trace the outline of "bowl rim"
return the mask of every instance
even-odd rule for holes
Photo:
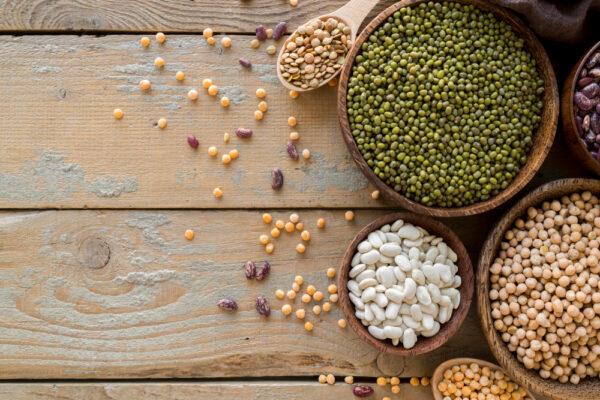
[[[458,358],[450,359],[443,362],[437,366],[432,375],[431,382],[430,381],[433,395],[435,400],[444,400],[442,395],[437,387],[441,377],[444,369],[460,364],[465,364],[476,363],[482,366],[486,366],[491,369],[498,370],[508,375],[502,368],[501,366],[485,360],[475,358],[465,357],[460,357]],[[535,400],[534,395],[528,390],[524,388],[528,396],[533,400]]]
[[[451,229],[441,222],[423,215],[405,212],[382,215],[360,229],[348,246],[342,259],[338,274],[338,287],[340,308],[342,313],[355,333],[364,341],[383,352],[398,356],[412,356],[429,352],[443,345],[449,338],[455,334],[467,316],[472,300],[474,292],[474,272],[471,260],[465,247],[461,240]],[[401,345],[395,346],[388,340],[383,341],[373,337],[355,315],[355,309],[348,296],[347,284],[351,261],[355,254],[358,244],[366,238],[368,234],[385,225],[392,223],[399,219],[417,226],[421,226],[430,233],[443,238],[444,242],[457,254],[458,259],[456,263],[462,283],[460,287],[461,299],[459,307],[453,311],[451,319],[440,327],[440,331],[434,336],[427,338],[419,336],[416,345],[410,349],[406,349]]]
[[[356,39],[340,72],[337,97],[337,109],[343,138],[353,159],[367,179],[380,190],[383,196],[398,205],[411,211],[429,216],[448,217],[475,215],[492,209],[506,202],[524,188],[535,175],[543,163],[550,150],[558,127],[559,107],[559,91],[553,67],[544,48],[537,38],[521,19],[506,9],[482,0],[401,0],[382,11],[367,25]],[[425,206],[394,190],[375,175],[360,153],[350,130],[346,107],[346,92],[352,66],[362,44],[388,17],[401,8],[415,6],[423,2],[435,2],[440,3],[447,1],[474,6],[497,17],[510,25],[517,34],[525,41],[526,47],[538,66],[538,72],[544,79],[544,90],[542,116],[540,125],[533,136],[533,143],[525,163],[507,187],[491,198],[462,207],[451,207]]]
[[[488,293],[489,289],[489,267],[496,255],[505,232],[510,228],[516,219],[524,215],[528,207],[537,205],[547,200],[559,198],[563,195],[587,190],[600,196],[600,180],[587,178],[565,178],[543,184],[528,193],[502,215],[488,234],[482,246],[477,266],[477,311],[484,335],[492,353],[504,371],[526,389],[544,396],[550,399],[563,400],[588,400],[591,392],[584,391],[591,387],[597,394],[600,390],[600,379],[594,384],[594,378],[588,378],[582,381],[577,385],[565,384],[555,381],[541,378],[536,371],[526,369],[513,353],[509,351],[499,334],[493,327]]]
[[[575,121],[574,96],[577,85],[578,78],[587,60],[596,50],[600,50],[600,39],[584,53],[577,62],[572,69],[572,78],[570,84],[568,78],[565,82],[565,87],[566,91],[561,95],[567,98],[561,104],[563,124],[569,124],[568,129],[563,129],[563,134],[573,136],[574,141],[568,141],[572,146],[576,146],[580,151],[575,152],[591,161],[597,167],[593,168],[586,163],[583,165],[596,174],[600,174],[600,162],[591,156],[590,152],[581,142]]]

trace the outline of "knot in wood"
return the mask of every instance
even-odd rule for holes
[[[110,247],[105,241],[99,238],[86,238],[81,244],[79,248],[79,260],[82,265],[91,269],[100,269],[107,265],[110,259]]]

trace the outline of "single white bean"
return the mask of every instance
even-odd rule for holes
[[[437,263],[433,266],[438,270],[439,276],[442,282],[447,283],[452,282],[452,274],[451,269],[448,265]]]
[[[404,297],[403,292],[399,290],[394,288],[390,288],[385,291],[385,294],[388,299],[398,304],[402,304]]]
[[[372,322],[373,321],[375,317],[370,307],[367,305],[364,310],[364,319],[365,319],[370,322]]]
[[[413,269],[411,276],[412,279],[419,285],[425,285],[426,281],[425,275],[424,274],[422,270],[418,269]]]
[[[398,303],[391,301],[393,302],[389,302],[387,306],[385,311],[385,315],[388,320],[392,320],[396,318],[400,309],[400,305]]]
[[[423,244],[423,240],[420,238],[416,240],[412,240],[406,239],[403,241],[403,244],[410,248],[417,248],[421,246]]]
[[[411,306],[411,317],[416,321],[421,321],[423,318],[423,314],[421,310],[421,308],[419,304],[415,304]]]
[[[385,317],[385,313],[382,308],[377,305],[377,304],[373,302],[374,303],[370,303],[369,306],[374,315],[376,319],[382,321],[386,319]]]
[[[433,263],[435,259],[439,254],[439,251],[437,247],[430,247],[427,251],[426,256],[426,260],[431,262]]]
[[[350,278],[354,278],[357,276],[366,269],[366,265],[364,264],[359,264],[355,266],[349,271],[349,276]]]
[[[362,311],[365,307],[365,305],[362,301],[361,298],[355,295],[351,292],[349,292],[349,297],[353,304],[354,304],[355,308]]]
[[[361,255],[360,253],[356,253],[351,261],[351,267],[353,267],[359,264],[360,262]]]
[[[416,321],[409,315],[402,315],[403,320],[406,325],[411,328],[415,329],[415,330],[420,328],[421,325],[420,322]]]
[[[372,270],[365,270],[356,277],[355,280],[360,284],[363,280],[371,278],[375,278],[376,274],[376,272]]]
[[[403,335],[403,331],[402,328],[395,326],[390,326],[388,325],[383,328],[384,335],[389,339],[401,339]]]
[[[382,267],[377,271],[381,271],[380,276],[380,281],[386,288],[390,288],[396,283],[396,279],[394,273],[393,267]]]
[[[370,278],[369,279],[365,279],[358,284],[360,290],[363,290],[369,287],[375,286],[377,283],[376,279]]]
[[[405,239],[412,240],[416,240],[421,236],[421,232],[414,226],[411,224],[408,224],[404,225],[399,229],[397,233],[400,238]]]
[[[377,250],[373,249],[368,252],[360,255],[360,259],[363,263],[368,264],[373,264],[380,260],[380,254]]]
[[[437,244],[438,251],[439,249],[439,254],[445,257],[448,255],[448,247],[445,242],[441,241]]]
[[[379,307],[384,308],[389,304],[389,301],[387,297],[384,293],[378,292],[375,297],[374,301]]]
[[[407,272],[411,271],[412,267],[409,259],[405,254],[401,254],[401,255],[395,257],[394,260],[396,264],[403,272]]]
[[[380,231],[385,233],[390,232],[391,228],[390,224],[387,224],[378,229],[380,230]]]
[[[380,255],[380,262],[384,264],[382,265],[388,265],[393,263],[394,262],[393,258],[388,257],[381,254]]]
[[[374,300],[376,296],[376,292],[374,287],[367,287],[362,293],[360,297],[361,301],[366,304],[369,302]]]
[[[384,243],[379,249],[380,253],[388,257],[392,257],[393,258],[402,253],[402,247],[396,243]]]
[[[416,344],[417,338],[416,334],[414,330],[410,328],[407,328],[403,333],[402,341],[403,345],[404,348],[408,349],[412,348]]]
[[[380,293],[384,293],[386,291],[386,287],[380,284],[376,285],[375,288],[376,292]]]
[[[385,340],[386,338],[383,329],[377,327],[372,325],[371,324],[368,328],[369,333],[374,337],[380,340]]]
[[[433,329],[434,325],[434,321],[435,323],[433,316],[432,316],[428,314],[423,314],[423,319],[422,317],[421,324],[422,326],[424,331],[428,331]]]
[[[431,298],[427,289],[425,286],[419,286],[417,289],[416,295],[418,300],[420,304],[425,305],[427,305],[431,303]]]
[[[421,334],[422,336],[427,337],[431,337],[435,335],[439,332],[440,328],[440,324],[438,321],[434,321],[434,328],[428,331],[422,331]]]
[[[460,275],[455,275],[453,279],[452,286],[453,288],[457,288],[461,286],[462,282]]]
[[[372,232],[368,234],[368,241],[371,245],[372,247],[377,249],[381,247],[383,243],[380,238],[376,232]]]
[[[355,312],[355,316],[359,319],[364,321],[365,315],[364,311],[360,310],[356,310]]]
[[[387,239],[388,243],[393,243],[400,244],[401,242],[401,240],[396,233],[389,232],[385,234]]]
[[[392,224],[391,229],[392,232],[396,232],[404,225],[404,221],[401,219],[399,219]]]
[[[404,298],[409,299],[413,298],[416,294],[417,286],[416,282],[411,278],[407,278],[404,283]]]
[[[403,283],[405,281],[406,277],[405,273],[399,268],[401,267],[395,266],[397,267],[393,267],[393,271],[394,275],[398,281]]]
[[[387,241],[387,239],[384,232],[380,230],[376,230],[375,233],[379,238],[381,240],[382,244],[385,244]]]
[[[422,270],[424,274],[428,281],[437,286],[440,282],[440,278],[439,274],[438,269],[433,266],[433,265],[426,264],[422,266]]]
[[[439,311],[439,306],[436,304],[432,302],[432,303],[426,306],[425,305],[421,305],[421,309],[424,314],[426,314],[436,317]]]
[[[392,339],[392,343],[395,347],[396,346],[400,343],[400,338],[395,338],[397,339]]]
[[[358,282],[357,282],[354,280],[349,280],[347,284],[347,288],[355,295],[360,297],[362,292],[359,287]]]
[[[457,262],[457,255],[452,249],[448,247],[448,257],[453,263]]]
[[[357,250],[361,253],[365,253],[371,250],[373,246],[371,244],[368,240],[364,240],[357,246]]]
[[[431,245],[436,246],[443,241],[443,238],[439,237],[435,237],[431,242]]]
[[[431,301],[434,303],[439,303],[441,296],[440,290],[438,286],[432,283],[427,284],[427,289],[430,295]]]
[[[441,306],[439,307],[446,307],[452,304],[450,297],[443,295],[442,295],[438,304]]]
[[[415,247],[410,247],[408,251],[408,258],[412,261],[418,261],[420,258],[421,253],[419,249]]]

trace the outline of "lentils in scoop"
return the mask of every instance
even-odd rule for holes
[[[333,18],[325,20],[315,19],[300,27],[285,43],[285,51],[281,54],[279,67],[282,76],[290,83],[303,89],[319,87],[323,81],[328,79],[338,72],[344,63],[346,54],[351,46],[351,30],[347,25]]]
[[[348,83],[347,110],[351,132],[362,155],[375,174],[394,190],[426,206],[459,207],[488,199],[508,186],[525,162],[541,118],[543,81],[537,73],[535,60],[524,48],[524,41],[503,21],[472,6],[449,2],[428,2],[399,10],[382,23],[363,44],[355,60]]]
[[[586,377],[598,379],[600,371],[600,200],[589,192],[583,192],[544,202],[539,207],[530,207],[524,219],[517,219],[514,224],[505,234],[498,254],[490,268],[490,287],[489,294],[493,324],[510,351],[515,352],[518,359],[526,368],[536,370],[542,378],[557,380],[563,383],[577,384]]]

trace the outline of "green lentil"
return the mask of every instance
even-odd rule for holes
[[[352,68],[347,91],[347,111],[352,134],[363,157],[377,176],[396,191],[426,206],[457,207],[469,205],[492,197],[508,186],[525,162],[532,145],[532,138],[540,123],[544,83],[538,73],[535,60],[524,48],[524,42],[508,24],[473,6],[450,2],[431,1],[398,10],[373,32],[363,44]]]

